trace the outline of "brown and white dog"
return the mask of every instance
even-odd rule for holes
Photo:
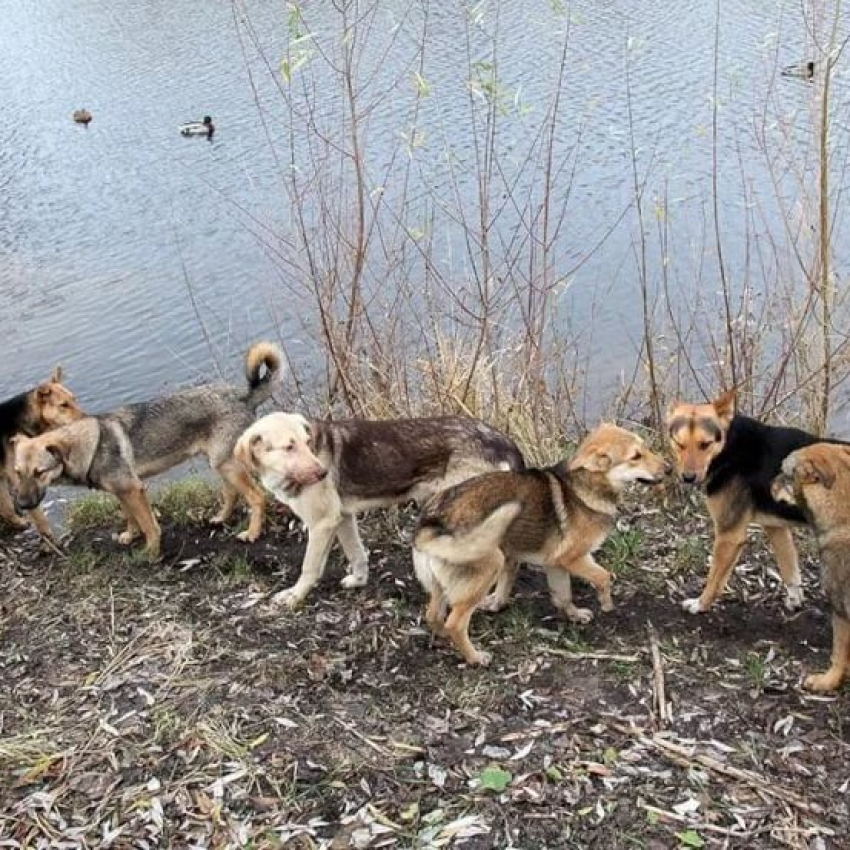
[[[356,521],[357,512],[413,501],[419,503],[443,488],[494,469],[523,469],[523,457],[514,442],[493,427],[474,419],[454,416],[385,420],[310,420],[299,414],[273,413],[258,420],[240,436],[233,455],[280,501],[285,504],[308,526],[308,543],[299,578],[293,586],[276,594],[273,601],[293,607],[301,603],[321,578],[333,540],[338,538],[348,561],[348,572],[341,584],[348,589],[365,585],[368,578],[368,554],[360,537]]]
[[[596,563],[592,555],[612,531],[618,510],[618,495],[630,482],[659,483],[669,470],[665,461],[650,450],[639,436],[612,424],[602,424],[582,442],[571,459],[548,468],[486,473],[439,493],[424,505],[414,540],[413,560],[417,575],[430,597],[425,617],[435,634],[446,635],[469,664],[488,665],[491,655],[474,647],[467,632],[472,613],[483,604],[488,589],[497,581],[494,597],[498,602],[506,601],[519,561],[545,568],[553,603],[571,620],[587,623],[593,616],[589,610],[576,607],[572,602],[571,576],[579,577],[594,585],[603,611],[612,610],[611,574]]]
[[[86,414],[78,407],[74,394],[62,384],[62,369],[58,365],[48,380],[29,390],[0,403],[0,517],[15,528],[25,528],[28,524],[15,510],[8,486],[10,466],[9,440],[19,434],[34,436],[82,418]],[[40,533],[49,537],[51,532],[48,520],[39,506],[29,512]]]

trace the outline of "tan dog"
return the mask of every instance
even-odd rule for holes
[[[776,499],[797,506],[807,517],[815,530],[821,551],[822,562],[821,577],[823,591],[832,610],[833,643],[831,665],[825,673],[808,676],[804,683],[805,688],[817,691],[836,690],[845,678],[850,660],[850,447],[825,443],[817,443],[792,453],[783,461],[781,474],[773,482],[773,494]]]
[[[785,458],[790,452],[818,441],[818,437],[796,428],[772,426],[736,413],[734,391],[729,391],[713,402],[704,404],[674,403],[668,411],[666,424],[679,475],[684,483],[704,487],[709,511],[714,525],[714,544],[708,579],[700,597],[683,600],[683,608],[692,613],[707,611],[722,592],[746,542],[748,525],[761,525],[775,554],[779,570],[787,590],[786,605],[790,608],[800,607],[803,598],[797,552],[790,528],[806,523],[805,517],[797,506],[778,502],[771,494],[771,484]]]
[[[76,402],[74,394],[61,383],[62,377],[61,367],[56,367],[49,380],[28,391],[0,403],[0,517],[15,528],[26,528],[27,522],[16,513],[8,487],[9,461],[7,454],[8,441],[17,434],[37,435],[79,419],[85,415]],[[31,513],[34,524],[43,535],[50,536],[51,532],[49,524],[41,508],[37,507]]]
[[[572,601],[570,576],[583,578],[595,587],[603,611],[612,610],[611,574],[596,563],[592,553],[602,545],[614,526],[619,492],[630,482],[658,483],[668,471],[664,460],[649,450],[640,437],[612,424],[602,424],[583,441],[571,460],[545,469],[487,473],[437,494],[424,506],[414,540],[413,560],[417,575],[430,596],[425,618],[435,633],[446,635],[469,664],[488,664],[491,656],[472,645],[468,632],[470,618],[494,582],[499,581],[495,597],[506,600],[515,571],[509,564],[524,562],[545,568],[553,603],[572,620],[587,622],[593,617],[589,610],[577,608]]]
[[[520,451],[510,439],[485,423],[469,418],[453,416],[391,420],[309,420],[298,414],[274,413],[257,420],[238,440],[234,454],[278,500],[288,505],[308,528],[308,542],[298,582],[275,596],[273,601],[293,607],[301,603],[323,574],[333,539],[338,539],[348,560],[348,573],[341,583],[348,589],[365,585],[368,577],[368,554],[357,531],[357,512],[412,501],[421,502],[440,489],[492,469],[521,469],[524,465]]]
[[[16,436],[10,442],[13,453],[13,487],[16,504],[23,509],[33,510],[40,504],[49,486],[56,482],[88,486],[116,495],[127,519],[127,530],[117,537],[120,543],[129,544],[140,531],[144,534],[148,555],[154,559],[159,554],[161,534],[159,525],[152,512],[141,480],[135,472],[132,447],[124,429],[116,422],[95,417],[88,417],[34,438]]]

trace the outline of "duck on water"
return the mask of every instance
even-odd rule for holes
[[[185,123],[179,126],[180,133],[185,136],[205,136],[211,139],[215,131],[215,127],[211,117],[208,115],[201,121],[194,121]]]

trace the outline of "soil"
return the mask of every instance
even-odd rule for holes
[[[543,576],[524,570],[507,610],[473,617],[472,639],[494,654],[490,668],[470,669],[423,625],[424,596],[411,570],[408,541],[413,515],[404,511],[366,518],[362,533],[373,554],[370,584],[357,592],[341,589],[342,559],[336,550],[321,585],[298,612],[277,610],[268,598],[296,577],[306,542],[302,530],[282,516],[255,545],[239,543],[231,529],[172,525],[164,518],[164,557],[154,565],[112,542],[109,528],[91,529],[63,542],[63,553],[43,549],[30,535],[0,537],[0,836],[3,847],[95,847],[492,848],[849,847],[847,693],[811,695],[799,686],[805,674],[829,665],[830,624],[817,587],[817,561],[803,536],[806,601],[800,612],[787,612],[769,554],[756,533],[723,599],[706,615],[685,614],[680,601],[700,591],[710,544],[702,506],[696,502],[634,504],[598,559],[617,573],[614,613],[601,614],[589,588],[575,582],[576,601],[598,613],[587,627],[564,623],[549,601]]]

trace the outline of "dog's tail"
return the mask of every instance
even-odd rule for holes
[[[450,529],[437,517],[423,517],[414,538],[414,547],[427,554],[455,564],[470,563],[491,554],[500,544],[508,528],[521,511],[521,504],[515,500],[498,507],[478,524],[462,529]]]
[[[248,385],[248,392],[245,401],[253,410],[270,397],[273,381],[280,371],[283,363],[281,352],[277,346],[269,342],[260,342],[255,344],[247,351],[245,368]]]

